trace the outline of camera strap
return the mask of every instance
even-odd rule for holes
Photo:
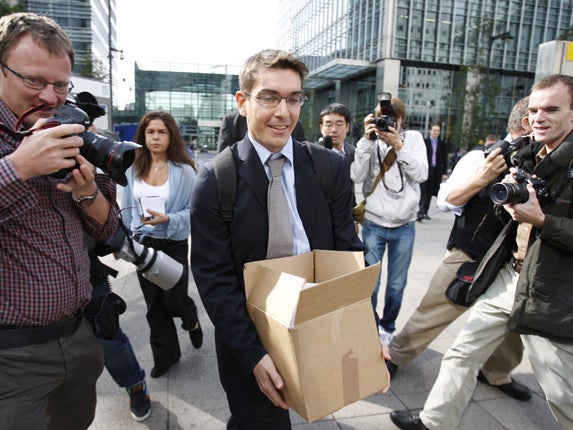
[[[41,104],[32,107],[21,114],[14,125],[13,130],[4,124],[0,123],[0,131],[6,132],[16,138],[20,138],[28,136],[32,134],[33,132],[38,130],[52,127],[59,124],[51,123],[45,123],[42,127],[34,129],[22,130],[22,123],[28,116],[44,107],[45,105]]]
[[[385,181],[384,177],[385,173],[389,170],[393,163],[396,161],[397,155],[394,148],[390,148],[387,153],[383,161],[381,159],[380,153],[377,149],[377,154],[380,167],[380,172],[381,178],[385,188],[390,191],[394,193],[400,193],[404,188],[404,184],[403,173],[401,167],[399,163],[397,163],[397,167],[400,175],[401,185],[400,190],[394,190],[388,187]]]

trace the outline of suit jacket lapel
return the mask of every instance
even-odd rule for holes
[[[239,159],[238,174],[245,182],[252,192],[256,199],[262,207],[267,208],[266,198],[269,181],[259,157],[253,146],[246,135],[245,138],[237,144],[237,152]]]

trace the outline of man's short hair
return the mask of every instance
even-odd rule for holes
[[[337,114],[344,117],[347,124],[350,124],[352,119],[350,109],[344,105],[340,103],[332,103],[325,107],[320,113],[320,122],[322,125],[322,120],[324,116],[332,114]]]
[[[566,75],[560,74],[552,74],[554,75],[549,75],[541,79],[534,83],[531,89],[531,92],[551,87],[561,82],[568,87],[570,99],[570,109],[573,109],[573,76]]]
[[[522,123],[522,119],[528,115],[528,108],[529,96],[526,96],[518,101],[513,107],[508,120],[506,131],[509,133],[514,133],[519,131],[523,129]]]
[[[23,36],[30,34],[33,40],[43,48],[52,54],[56,55],[67,54],[73,67],[75,58],[73,46],[68,36],[58,24],[50,18],[32,13],[24,12],[6,15],[0,18],[0,62],[5,63],[10,50],[16,45]]]
[[[498,140],[496,135],[490,134],[491,135],[487,135],[485,139],[485,142],[490,142],[494,143]]]
[[[239,79],[239,83],[241,91],[250,91],[255,83],[258,71],[262,68],[269,69],[287,69],[292,70],[299,74],[302,84],[305,78],[308,73],[308,69],[304,62],[294,55],[285,51],[273,49],[269,49],[258,52],[247,59],[240,70]]]

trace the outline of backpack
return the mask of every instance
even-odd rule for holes
[[[218,156],[213,159],[212,163],[217,183],[219,204],[221,209],[221,216],[226,222],[231,222],[233,215],[233,207],[236,201],[237,181],[237,168],[230,147],[226,147]],[[334,197],[334,182],[330,166],[328,150],[318,144],[309,142],[304,142],[305,146],[310,154],[312,161],[314,170],[319,179],[319,183],[323,193],[330,207]]]

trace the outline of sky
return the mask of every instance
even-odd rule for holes
[[[277,0],[163,0],[159,1],[117,0],[117,50],[123,50],[124,59],[120,60],[119,55],[114,56],[118,72],[114,77],[118,107],[133,101],[133,71],[135,62],[154,62],[222,65],[226,64],[240,66],[244,59],[261,49],[277,47]]]

